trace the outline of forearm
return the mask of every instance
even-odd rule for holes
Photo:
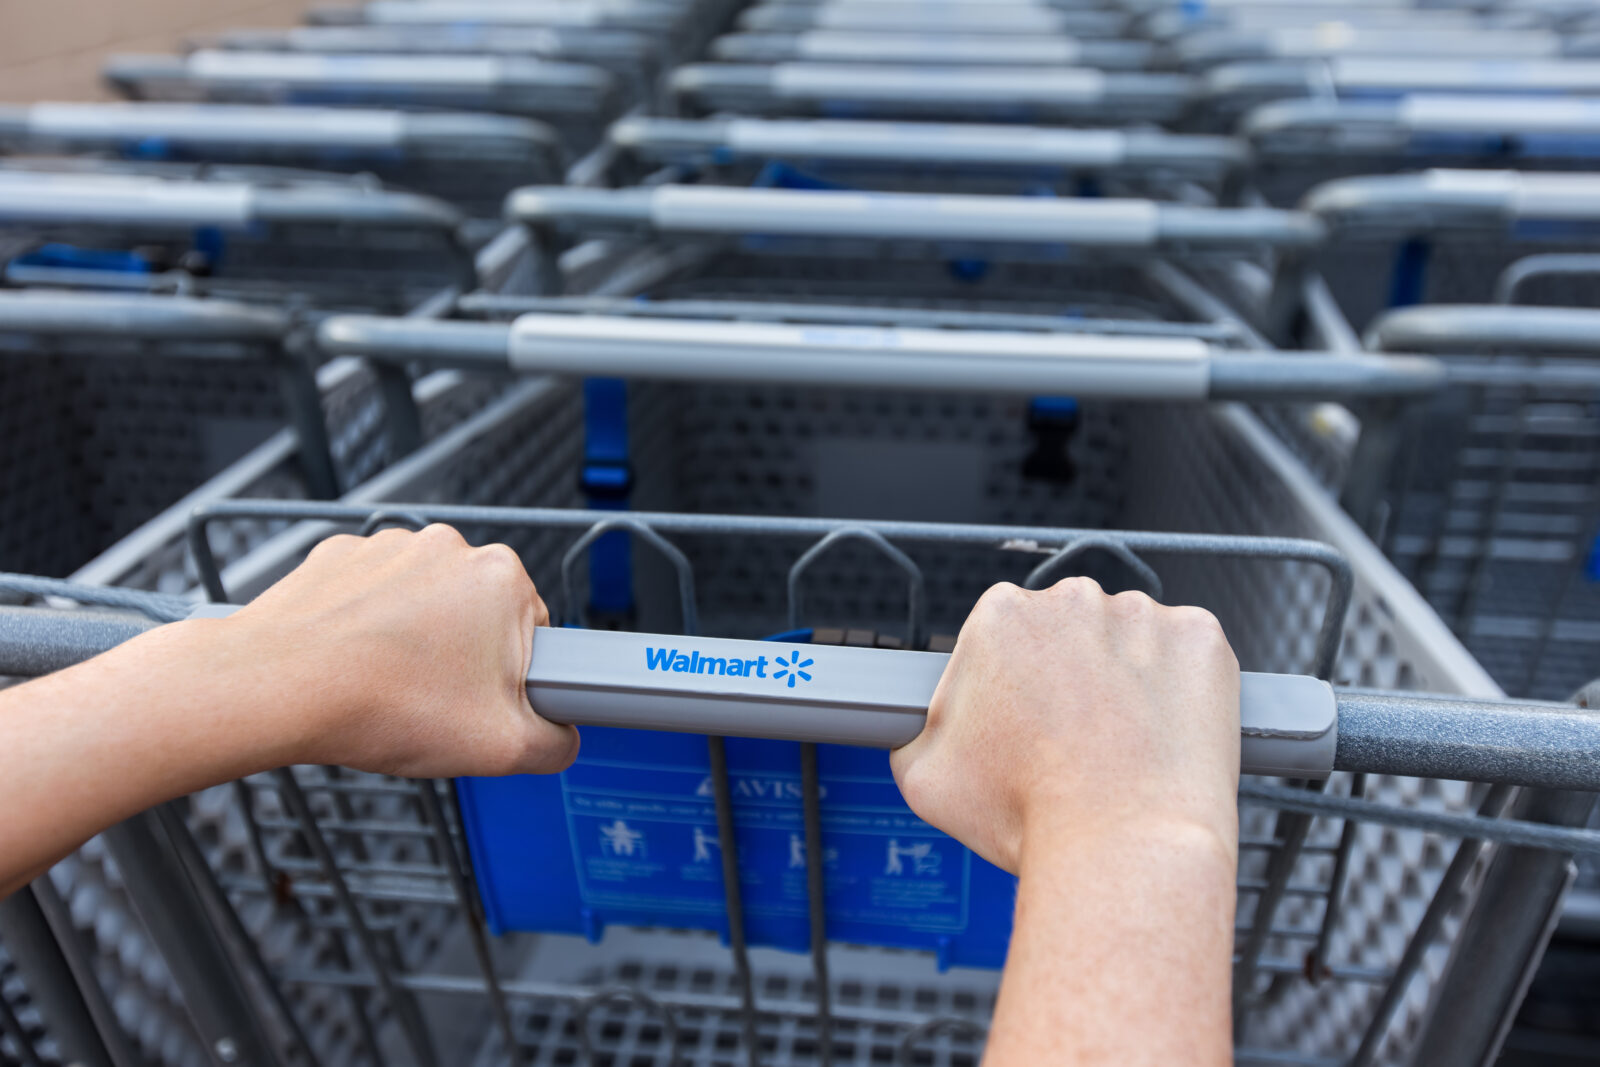
[[[1025,836],[1014,934],[985,1060],[988,1067],[1035,1064],[1229,1064],[1231,963],[1235,906],[1234,861],[1226,843],[1199,827],[1157,826],[1119,833],[1096,834],[1069,827],[1041,828]]]
[[[284,699],[233,623],[210,620],[179,623],[149,632],[91,661],[0,693],[0,747],[7,773],[0,776],[0,856],[0,895],[12,891],[104,827],[170,798],[293,761],[309,729],[294,701]]]

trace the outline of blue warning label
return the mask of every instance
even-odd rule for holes
[[[719,912],[723,909],[722,862],[711,777],[704,766],[670,766],[591,759],[583,761],[562,777],[562,799],[582,897],[587,904],[637,906]],[[840,919],[930,929],[961,930],[967,925],[971,853],[909,813],[891,777],[823,775],[822,780],[825,887],[829,914]],[[807,905],[806,862],[799,774],[767,773],[730,775],[746,909],[750,914],[805,914]]]

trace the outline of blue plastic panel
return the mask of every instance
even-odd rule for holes
[[[585,727],[582,757],[563,775],[459,780],[460,803],[488,921],[495,933],[516,930],[582,934],[596,941],[608,924],[728,931],[707,745],[703,736]],[[1015,900],[1015,879],[911,814],[893,781],[886,751],[819,745],[829,940],[934,951],[942,966],[1002,966]],[[747,937],[751,943],[804,952],[809,944],[799,746],[791,742],[733,739],[726,742],[737,832]]]

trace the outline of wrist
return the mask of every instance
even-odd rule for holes
[[[241,760],[240,775],[312,760],[316,740],[323,730],[320,707],[327,695],[326,687],[301,684],[295,658],[279,647],[283,635],[259,634],[246,618],[234,617],[220,619],[190,619],[163,627],[158,632],[168,637],[173,658],[172,675],[191,688],[192,700],[214,709],[213,714],[228,724],[230,734],[249,745],[249,756]]]
[[[1193,876],[1227,883],[1230,889],[1236,877],[1238,848],[1236,817],[1219,822],[1166,812],[1112,812],[1081,807],[1056,809],[1024,820],[1018,860],[1019,873],[1051,867],[1062,861],[1078,865],[1117,856],[1139,856],[1141,862],[1156,862],[1169,869],[1182,869]]]

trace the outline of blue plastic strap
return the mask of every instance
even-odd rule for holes
[[[585,446],[581,483],[589,507],[599,510],[627,510],[634,477],[629,457],[626,383],[619,379],[593,378],[584,381],[584,412]],[[630,612],[634,605],[630,535],[621,530],[604,534],[589,548],[590,604],[591,612],[620,614]]]
[[[1431,253],[1431,243],[1419,238],[1411,238],[1402,243],[1397,250],[1392,274],[1389,306],[1397,308],[1416,305],[1422,302],[1428,264]]]
[[[13,259],[11,264],[21,266],[145,274],[151,272],[151,263],[137,253],[125,251],[83,248],[63,243],[47,243]]]

